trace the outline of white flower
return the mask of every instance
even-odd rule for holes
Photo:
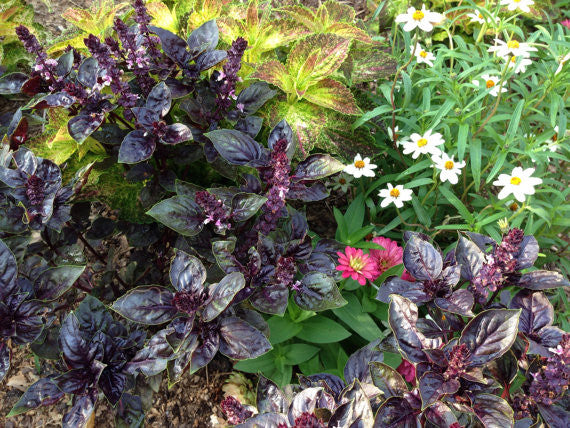
[[[399,138],[399,134],[398,134],[400,130],[398,126],[395,126],[394,128],[394,132],[392,131],[392,127],[390,126],[387,127],[387,132],[390,139],[390,141],[396,140],[396,143],[399,147],[400,143],[398,140]]]
[[[431,134],[432,130],[428,130],[422,135],[414,132],[410,137],[411,141],[406,141],[401,144],[404,148],[403,153],[408,154],[413,153],[412,158],[417,160],[420,154],[440,155],[441,151],[437,146],[445,143],[440,133]]]
[[[413,30],[417,27],[424,31],[428,32],[433,30],[433,24],[439,23],[444,20],[444,15],[427,10],[423,4],[421,10],[416,9],[413,7],[408,8],[406,13],[398,15],[395,20],[396,23],[405,23],[403,30],[409,32]]]
[[[534,186],[538,185],[542,183],[542,179],[530,176],[535,172],[535,168],[528,168],[523,170],[521,167],[515,167],[510,174],[500,174],[497,180],[493,181],[493,185],[504,187],[499,193],[497,198],[504,199],[511,194],[520,202],[525,202],[525,195],[533,195],[535,192]]]
[[[472,12],[466,15],[471,18],[469,22],[476,22],[480,24],[484,24],[489,18],[478,11],[474,10],[473,14]],[[499,17],[494,17],[494,18],[495,23],[499,23],[500,19]]]
[[[389,182],[387,185],[387,189],[383,189],[378,193],[379,197],[384,198],[381,203],[381,207],[384,208],[390,204],[390,203],[394,203],[397,208],[403,207],[403,202],[411,200],[413,193],[411,189],[404,189],[402,185],[398,185],[394,188]]]
[[[555,70],[555,75],[559,74],[561,71],[565,63],[569,60],[570,60],[570,52],[560,59],[559,66],[558,65],[556,72]]]
[[[345,193],[347,192],[350,186],[353,179],[353,177],[347,174],[343,173],[341,173],[334,177],[332,182],[332,186],[333,190],[339,190]]]
[[[530,53],[538,50],[534,47],[530,46],[528,43],[520,42],[516,40],[509,40],[507,43],[499,39],[495,39],[495,46],[488,47],[488,52],[496,52],[497,56],[505,58],[509,56],[509,55],[520,56],[527,58],[530,57]]]
[[[370,163],[370,158],[367,157],[363,159],[360,154],[357,154],[354,159],[354,161],[352,164],[345,167],[344,172],[354,176],[355,178],[359,178],[362,176],[370,177],[374,177],[375,174],[373,170],[378,166]]]
[[[533,5],[535,1],[531,0],[502,0],[500,4],[504,6],[507,6],[509,11],[515,11],[513,10],[519,9],[529,14],[530,10],[529,6]]]
[[[453,159],[454,156],[450,157],[445,153],[442,152],[441,157],[436,155],[432,156],[432,160],[435,162],[435,167],[441,171],[440,178],[442,182],[448,181],[452,184],[458,184],[458,175],[461,174],[461,168],[465,167],[465,161],[455,162]]]
[[[435,60],[435,57],[433,53],[425,51],[421,46],[419,43],[416,43],[415,51],[413,46],[410,47],[410,53],[416,52],[415,53],[416,60],[418,64],[423,63],[427,64],[431,67],[433,67],[433,60]]]
[[[485,82],[485,88],[490,89],[489,94],[495,97],[498,95],[499,88],[498,84],[500,80],[498,76],[492,76],[488,74],[484,74],[480,76],[481,80]],[[478,80],[473,80],[472,82],[475,86],[480,87],[480,83],[478,78]],[[501,87],[501,92],[507,92],[507,89],[505,87]]]
[[[508,60],[508,68],[513,68],[513,72],[516,73],[523,73],[527,70],[526,69],[527,66],[532,64],[532,60],[528,58],[523,57],[519,57],[512,55],[509,61],[508,57],[503,57],[507,62]]]

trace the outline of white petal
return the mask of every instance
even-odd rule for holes
[[[413,21],[407,21],[403,28],[404,31],[409,32],[416,28],[416,23]]]
[[[398,198],[393,201],[397,208],[402,208],[403,206],[403,202],[399,199],[401,198]]]
[[[420,21],[419,22],[418,27],[422,30],[428,32],[432,31],[433,29],[433,25],[425,19],[424,19]]]
[[[506,186],[499,192],[498,197],[498,199],[502,200],[509,196],[512,192],[512,186]]]
[[[390,204],[391,202],[390,198],[387,198],[383,199],[381,203],[381,207],[384,208]]]

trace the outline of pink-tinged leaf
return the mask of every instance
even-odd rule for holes
[[[341,70],[344,74],[353,84],[358,83],[367,82],[379,79],[385,79],[394,74],[397,67],[397,63],[391,55],[377,48],[371,47],[371,49],[352,51],[347,59],[342,65]]]
[[[327,9],[321,5],[322,6],[318,8],[316,12],[316,22],[321,24],[321,26],[327,26],[329,22],[329,14]]]
[[[357,105],[353,95],[348,88],[341,83],[331,79],[327,78],[308,88],[304,95],[304,98],[309,101],[320,106],[332,109],[348,115],[356,115],[361,113],[361,111]]]
[[[374,42],[367,33],[361,29],[354,26],[350,24],[342,22],[335,22],[327,28],[327,32],[339,35],[348,39],[355,39],[367,44],[371,44]]]
[[[96,25],[92,24],[95,18],[89,11],[84,9],[69,8],[62,13],[63,18],[77,27],[87,32],[91,32],[96,33],[97,31]]]
[[[258,26],[259,24],[259,13],[257,3],[257,1],[251,1],[248,6],[247,11],[246,20],[246,24],[249,28],[253,28]]]
[[[297,76],[297,87],[307,87],[330,75],[338,69],[346,58],[350,47],[350,41],[342,37],[331,34],[315,34],[309,36],[298,42],[289,54],[286,65],[291,76]],[[317,58],[314,66],[309,67],[304,64],[309,60],[314,61],[310,57],[316,49],[319,49]],[[310,74],[305,73],[301,74],[301,70],[312,70]]]
[[[259,38],[254,48],[261,52],[265,52],[287,44],[304,36],[311,32],[306,28],[299,26],[296,22],[286,19],[279,19],[268,22],[261,30]]]
[[[304,6],[296,5],[286,6],[279,9],[279,11],[283,12],[289,16],[295,21],[311,30],[316,31],[314,30],[320,26],[315,22],[316,18],[314,12]]]
[[[249,77],[256,79],[263,80],[280,88],[285,92],[290,92],[292,84],[291,86],[290,78],[284,65],[276,60],[272,60],[260,65],[254,73]]]
[[[355,12],[354,8],[346,4],[342,3],[333,0],[329,0],[320,7],[327,9],[329,20],[332,22],[353,22],[355,18]]]

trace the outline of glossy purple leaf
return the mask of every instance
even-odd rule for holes
[[[267,198],[253,193],[238,193],[233,198],[231,203],[232,207],[231,215],[233,220],[237,222],[245,221],[255,215],[263,205],[267,202]]]
[[[149,159],[152,155],[156,147],[156,137],[152,134],[144,130],[134,130],[127,135],[121,144],[119,151],[118,161],[121,163],[134,164]]]
[[[169,274],[171,283],[177,291],[199,292],[203,289],[203,285],[206,280],[206,269],[199,259],[183,251],[178,250],[171,264]]]
[[[346,386],[343,380],[339,377],[335,375],[326,373],[320,373],[313,375],[305,376],[299,375],[299,382],[304,388],[315,387],[323,387],[325,391],[334,397],[336,401],[339,401],[340,395]]]
[[[529,272],[522,275],[519,281],[516,285],[519,287],[534,290],[540,290],[551,289],[561,287],[566,287],[570,286],[570,282],[560,273],[552,271],[540,270]]]
[[[29,78],[26,74],[18,72],[14,72],[5,74],[0,77],[0,95],[5,95],[16,94],[20,93],[23,85]]]
[[[309,388],[302,391],[295,395],[288,411],[288,419],[290,424],[294,426],[295,420],[304,413],[313,413],[318,408],[325,408],[327,401],[327,395],[322,388],[318,387],[314,388]]]
[[[79,115],[69,119],[67,126],[70,136],[79,144],[83,143],[92,133],[96,131],[103,122],[105,117],[104,114],[96,113],[91,114]]]
[[[0,339],[0,383],[4,379],[10,368],[11,354],[11,350],[6,342]]]
[[[246,322],[236,317],[227,317],[220,321],[219,333],[221,338],[219,351],[223,354],[233,359],[248,359],[255,358],[268,352],[272,347],[267,338],[259,331]]]
[[[459,344],[465,343],[470,351],[469,364],[470,367],[481,366],[499,357],[509,350],[516,338],[518,329],[520,310],[495,309],[491,309],[480,313],[468,323],[462,332],[459,340]]]
[[[169,31],[155,26],[149,26],[148,28],[159,37],[164,53],[181,66],[186,66],[191,56],[187,50],[188,45],[185,41],[176,35]]]
[[[383,362],[383,353],[378,348],[381,339],[376,339],[352,354],[346,362],[343,372],[344,378],[347,383],[352,383],[354,379],[358,379],[363,384],[368,384],[373,383],[369,366],[373,362]]]
[[[88,394],[75,396],[73,400],[73,405],[69,412],[64,415],[62,421],[62,428],[76,428],[85,426],[94,410],[97,399],[97,392],[96,390]]]
[[[439,428],[451,428],[459,425],[457,418],[450,408],[442,402],[438,401],[424,411],[424,414],[427,420]]]
[[[243,423],[235,426],[235,428],[278,428],[283,426],[287,426],[288,421],[285,415],[278,413],[265,413],[256,415],[249,419]]]
[[[64,397],[64,393],[60,390],[55,382],[50,378],[42,378],[30,386],[19,399],[13,407],[7,417],[15,416],[36,408],[44,406],[48,406],[56,403]]]
[[[341,162],[327,154],[315,154],[309,156],[304,160],[298,164],[296,169],[292,177],[292,181],[313,180],[321,179],[342,171],[346,166]]]
[[[112,370],[107,367],[102,372],[98,381],[98,386],[110,403],[115,406],[121,397],[125,388],[127,377],[125,374],[116,370]]]
[[[240,92],[236,100],[236,105],[243,105],[242,110],[244,114],[249,115],[253,114],[261,108],[267,101],[275,96],[277,92],[271,88],[266,82],[254,82]],[[283,120],[274,128],[268,140],[268,146],[271,150],[275,142],[281,138],[285,138],[288,142],[292,141],[292,132],[290,127]],[[277,129],[279,134],[272,134]],[[282,122],[287,126],[280,125]]]
[[[214,50],[218,44],[219,38],[219,31],[215,20],[210,20],[203,24],[192,32],[188,38],[188,45],[191,51],[194,56],[202,52]]]
[[[385,303],[390,303],[390,294],[397,294],[407,298],[415,304],[419,304],[427,302],[431,300],[431,297],[425,292],[423,283],[418,281],[412,282],[404,280],[396,276],[392,276],[387,279],[380,287],[376,296],[376,299]]]
[[[20,344],[29,343],[36,340],[40,335],[45,323],[44,317],[47,311],[46,307],[36,300],[28,300],[21,303],[13,315],[13,324],[15,328],[15,333],[13,338],[12,336],[13,343]]]
[[[57,63],[55,71],[58,76],[64,77],[68,75],[71,71],[74,63],[74,53],[70,50],[62,55],[57,59]]]
[[[161,117],[163,117],[170,111],[172,98],[170,90],[165,82],[160,82],[153,87],[147,98],[145,106],[149,110],[154,112]]]
[[[173,319],[178,312],[173,303],[174,294],[168,288],[157,286],[141,286],[129,291],[114,302],[111,308],[122,316],[134,322],[149,325],[157,325],[165,323]]]
[[[259,413],[268,413],[272,412],[279,413],[284,413],[287,409],[287,402],[284,394],[277,386],[274,382],[266,378],[262,375],[259,375],[256,394],[257,399],[256,402]]]
[[[430,371],[424,373],[419,380],[419,390],[422,402],[422,409],[425,409],[433,404],[446,394],[453,394],[459,389],[460,385],[459,381],[455,379],[450,379],[446,381],[442,374]]]
[[[372,427],[374,420],[374,414],[372,410],[368,396],[358,380],[356,378],[351,385],[347,386],[341,395],[340,401],[346,404],[336,408],[329,421],[328,426],[367,427]]]
[[[570,418],[570,413],[562,407],[558,405],[554,404],[550,406],[547,406],[539,404],[538,407],[540,414],[544,420],[550,428],[566,428],[569,426]]]
[[[406,269],[413,277],[419,280],[433,280],[437,278],[442,271],[443,265],[442,257],[435,247],[428,242],[419,238],[418,236],[412,236],[406,244],[403,254],[403,262]]]
[[[269,284],[271,285],[264,286],[255,291],[250,298],[250,302],[255,309],[264,313],[278,315],[283,315],[287,307],[289,292],[289,288],[284,284]]]
[[[493,247],[497,244],[495,240],[488,236],[473,232],[466,232],[466,233],[469,237],[482,251],[486,253],[489,248],[489,247],[494,246]]]
[[[93,88],[97,82],[98,73],[99,69],[98,63],[96,59],[92,57],[88,57],[83,61],[79,67],[77,76],[77,80],[84,86],[89,89],[93,89]]]
[[[373,383],[383,394],[385,398],[389,398],[395,396],[403,397],[408,391],[406,383],[400,374],[393,368],[381,362],[370,362],[370,373]]]
[[[204,322],[208,322],[211,321],[224,311],[238,292],[245,287],[246,283],[243,274],[240,272],[234,272],[225,276],[219,283],[211,285],[209,289],[210,295],[208,302],[202,311],[201,317]]]
[[[65,293],[79,278],[85,269],[85,266],[64,265],[48,269],[41,273],[35,282],[35,298],[42,300],[55,300]]]
[[[433,301],[440,309],[460,315],[469,317],[474,316],[472,309],[474,302],[474,298],[471,292],[465,289],[458,289],[452,293],[448,298],[437,298]]]
[[[58,107],[64,108],[68,108],[76,102],[75,98],[66,92],[59,92],[57,93],[49,94],[37,100],[33,107],[35,109],[55,108]]]
[[[342,307],[348,303],[342,296],[333,278],[321,272],[313,272],[304,276],[301,281],[301,285],[294,295],[294,300],[301,309],[312,311],[322,311]]]
[[[299,200],[305,202],[313,202],[322,200],[329,196],[329,192],[325,185],[321,182],[317,182],[309,186],[302,183],[294,183],[290,185],[289,191],[287,195],[287,199],[294,200]]]
[[[153,376],[158,374],[167,368],[167,362],[174,357],[174,353],[166,337],[169,332],[166,328],[153,335],[144,348],[140,349],[136,354],[129,362],[126,367],[127,371],[131,373],[139,371],[146,376]]]
[[[146,107],[133,107],[131,110],[133,113],[138,124],[150,131],[153,129],[153,123],[159,121],[160,119],[158,112],[156,110],[152,110]]]
[[[516,261],[516,270],[520,270],[529,268],[533,266],[535,262],[538,257],[539,249],[539,244],[534,236],[524,236],[522,243],[520,244],[520,248],[519,253],[515,255]]]
[[[546,296],[540,292],[533,292],[529,290],[521,290],[512,299],[509,307],[512,309],[522,309],[519,321],[519,330],[527,335],[538,331],[544,327],[551,326],[554,320],[554,308]]]
[[[421,424],[416,416],[416,411],[411,406],[406,399],[399,397],[391,397],[384,402],[377,411],[374,422],[373,428],[384,428],[388,427],[401,428],[420,428]]]
[[[472,407],[474,412],[484,425],[487,428],[514,428],[514,419],[513,421],[514,412],[507,402],[502,398],[495,395],[484,393],[473,395],[472,400],[473,404]]]
[[[256,116],[247,116],[247,117],[239,119],[233,128],[248,135],[254,139],[259,133],[262,127],[263,123],[263,118]]]
[[[194,200],[186,196],[175,196],[171,198],[163,200],[153,206],[146,214],[152,217],[159,222],[172,229],[184,236],[193,236],[198,234],[202,229],[204,216],[200,207]]]
[[[248,135],[236,130],[224,129],[220,129],[204,134],[211,141],[218,152],[225,160],[231,164],[239,165],[262,166],[266,164],[268,157],[267,150],[260,145]]]
[[[166,144],[174,145],[193,140],[193,135],[190,129],[186,125],[179,123],[175,123],[166,127],[166,133],[161,137],[161,141]]]
[[[14,289],[16,285],[17,269],[18,269],[16,260],[12,252],[4,242],[0,238],[0,301],[4,300]]]
[[[215,66],[227,58],[227,52],[223,50],[212,50],[214,51],[205,52],[199,56],[196,60],[196,65],[200,71],[204,71],[209,69]]]
[[[205,366],[212,360],[218,351],[220,347],[220,338],[218,333],[209,336],[200,343],[191,354],[190,365],[189,372],[193,373]]]
[[[70,313],[63,322],[60,331],[59,341],[63,356],[63,357],[69,367],[73,369],[78,368],[84,368],[89,362],[89,345],[81,335],[79,322],[74,314]]]
[[[414,303],[407,299],[398,295],[392,294],[389,306],[389,323],[401,351],[406,359],[413,363],[418,363],[423,361],[427,361],[427,357],[422,350],[424,346],[425,336],[417,329],[418,311],[417,307]]]

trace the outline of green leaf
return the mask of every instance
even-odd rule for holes
[[[376,117],[392,111],[391,106],[387,105],[381,105],[368,112],[364,113],[361,117],[356,120],[352,126],[353,130],[370,120],[376,118]]]
[[[304,362],[308,360],[314,356],[319,350],[319,348],[307,344],[298,343],[294,344],[283,346],[282,350],[282,354],[285,358],[284,360],[285,364],[292,365],[296,365]]]
[[[489,173],[486,179],[486,183],[490,183],[498,172],[500,171],[506,159],[508,153],[506,152],[501,152],[498,157],[498,158],[493,167]]]
[[[269,338],[272,345],[276,345],[285,341],[293,337],[301,331],[303,327],[300,324],[292,322],[289,318],[283,317],[273,316],[267,320],[270,330],[270,334]]]
[[[455,207],[461,215],[466,222],[473,223],[474,221],[474,217],[467,208],[461,201],[452,191],[442,185],[439,190],[442,194],[448,201],[451,205]]]
[[[351,234],[358,230],[362,227],[364,219],[365,212],[364,197],[362,194],[358,194],[358,195],[351,203],[345,212],[344,217],[347,227],[347,234]]]
[[[481,174],[481,142],[478,138],[472,141],[470,148],[470,156],[471,170],[473,175],[473,179],[475,184],[475,190],[479,191],[480,186]]]
[[[505,136],[505,140],[507,144],[512,141],[519,127],[520,118],[525,104],[525,100],[521,99],[517,104],[514,110]]]
[[[336,239],[344,243],[348,237],[348,227],[345,218],[338,208],[333,207],[333,213],[338,227],[336,233]]]
[[[308,342],[317,343],[329,343],[338,342],[345,339],[352,334],[335,321],[321,315],[318,315],[309,319],[302,323],[302,330],[295,336]]]
[[[352,293],[345,293],[344,296],[348,303],[341,308],[333,309],[333,313],[359,335],[369,341],[375,340],[383,335],[382,332],[368,313],[363,312],[362,308],[356,296]]]
[[[465,151],[466,147],[467,138],[469,131],[469,124],[467,123],[462,123],[461,125],[460,123],[457,140],[458,159],[461,160],[464,158]]]
[[[256,71],[249,77],[253,79],[258,79],[274,85],[278,87],[283,91],[287,93],[291,93],[293,89],[292,81],[284,65],[276,60],[271,60],[269,61],[257,66]]]
[[[438,110],[429,128],[433,129],[438,125],[441,120],[451,109],[455,104],[454,100],[449,99],[445,101],[445,102]]]
[[[329,78],[325,78],[314,85],[310,86],[301,97],[319,106],[335,110],[344,114],[351,115],[356,115],[361,113],[361,112],[351,91],[341,83]]]

